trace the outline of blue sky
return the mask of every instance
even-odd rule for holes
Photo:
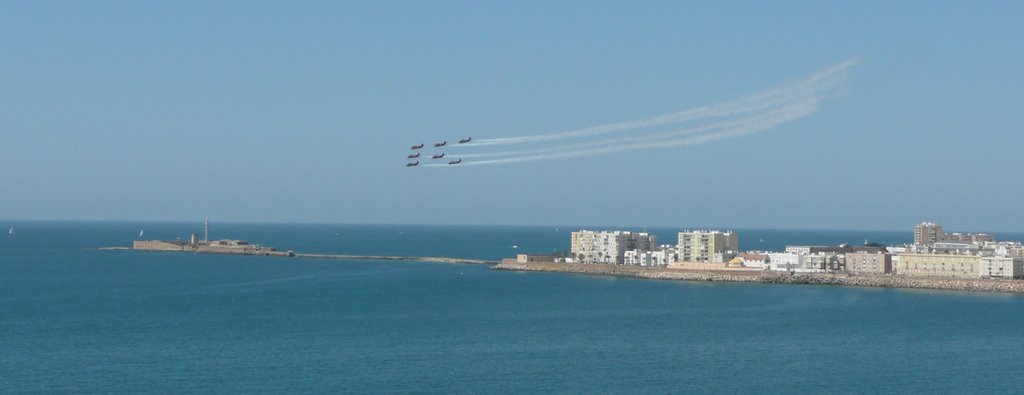
[[[0,2],[0,219],[188,220],[317,222],[527,224],[772,228],[902,229],[930,219],[952,230],[1021,231],[1024,215],[1021,152],[1024,147],[1024,35],[1022,2],[706,2],[505,2],[278,2]],[[407,169],[402,166],[409,144],[472,135],[475,139],[549,133],[651,116],[730,99],[790,82],[854,56],[863,61],[850,71],[843,96],[824,103],[816,113],[764,132],[697,146],[634,151],[582,158],[448,169]]]

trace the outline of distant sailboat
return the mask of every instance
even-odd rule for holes
[[[9,230],[9,235],[14,235],[15,233],[15,231],[13,227],[12,226]]]
[[[144,234],[144,230],[140,230],[139,236],[140,240],[142,238]]]

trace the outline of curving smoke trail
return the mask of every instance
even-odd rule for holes
[[[557,133],[539,135],[503,138],[486,139],[456,147],[465,148],[504,144],[534,143],[571,138],[587,137],[651,127],[660,126],[704,119],[726,117],[747,114],[780,106],[809,97],[820,95],[832,90],[846,79],[848,69],[859,63],[859,59],[854,58],[829,67],[797,82],[739,98],[728,102],[704,106],[638,120],[614,123]]]
[[[698,145],[766,130],[784,123],[808,116],[817,110],[821,99],[815,98],[788,107],[783,111],[775,111],[753,117],[748,118],[743,122],[739,122],[720,128],[712,132],[676,139],[634,142],[626,144],[610,145],[586,149],[568,149],[564,151],[525,156],[519,156],[478,161],[463,162],[461,166],[489,165],[531,161],[559,159],[610,154],[616,152],[671,147]],[[432,164],[427,167],[445,166],[437,164]]]
[[[624,137],[573,144],[526,150],[461,154],[456,156],[463,158],[484,158],[508,156],[522,156],[565,151],[569,151],[587,148],[651,141],[658,141],[688,135],[699,134],[748,124],[753,120],[759,120],[780,113],[791,111],[794,106],[802,105],[811,100],[820,100],[824,98],[820,96],[799,102],[759,113],[742,118],[695,126],[683,129],[665,132],[646,134],[638,136]]]
[[[582,142],[527,149],[492,152],[471,152],[449,156],[470,159],[459,166],[488,165],[602,155],[625,151],[696,145],[758,132],[813,114],[825,100],[841,95],[841,83],[845,81],[848,69],[859,63],[859,59],[851,59],[829,67],[797,82],[723,103],[699,107],[639,120],[602,125],[559,133],[483,140],[477,142],[451,147],[472,149],[509,144],[534,143],[573,138],[584,138]],[[687,125],[681,129],[657,132],[649,129],[668,125]],[[616,132],[628,132],[626,136],[590,138]],[[450,167],[447,163],[424,164],[424,167]]]

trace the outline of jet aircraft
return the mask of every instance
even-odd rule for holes
[[[407,156],[408,159],[412,159],[417,158],[420,156],[420,152],[416,152],[415,154],[411,154]]]
[[[459,160],[451,161],[450,162],[449,160],[448,165],[456,165],[462,163],[461,158],[457,159]]]
[[[420,143],[421,144],[414,145],[410,147],[410,149],[415,150],[416,150],[420,149],[424,147],[424,144]]]
[[[407,163],[405,166],[408,167],[412,167],[420,165],[418,160],[416,161]]]
[[[436,154],[431,157],[431,159],[439,159],[444,158],[445,154],[443,153],[439,154]]]
[[[469,143],[472,139],[472,137],[467,137],[467,138],[459,140],[459,144]]]
[[[442,147],[446,145],[447,143],[447,141],[446,140],[439,143],[436,143],[432,146],[437,147]]]

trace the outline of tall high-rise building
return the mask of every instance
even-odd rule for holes
[[[914,245],[931,245],[945,239],[945,234],[940,224],[929,222],[924,222],[916,226],[914,232]]]
[[[731,255],[739,251],[738,235],[732,232],[710,231],[686,231],[679,233],[677,252],[679,261],[684,262],[701,262],[718,263],[725,262],[731,259]]]

